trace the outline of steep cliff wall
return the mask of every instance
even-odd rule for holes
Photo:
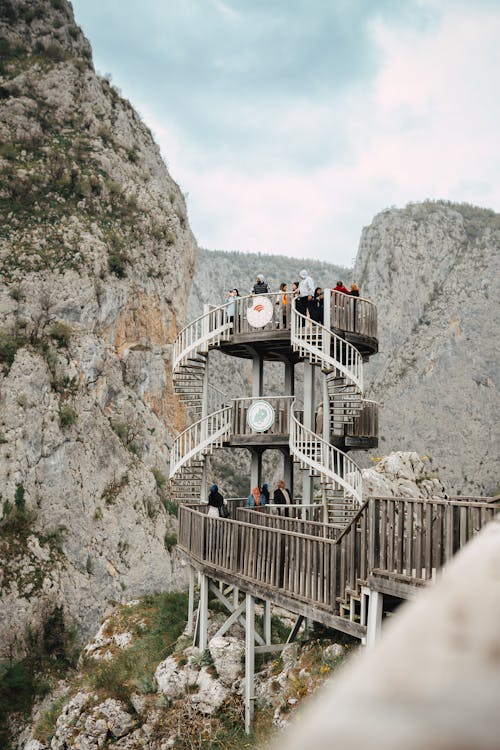
[[[500,265],[500,214],[468,205],[427,202],[382,212],[363,232],[354,274],[361,281],[363,294],[377,302],[379,317],[380,352],[367,367],[369,394],[381,403],[381,452],[410,449],[432,454],[443,478],[453,492],[487,494],[497,491],[500,484],[500,446],[498,424],[500,409],[499,389]]]
[[[67,0],[2,1],[0,5],[0,171],[0,512],[3,516],[0,554],[3,559],[0,605],[0,657],[16,639],[21,650],[27,628],[40,629],[46,615],[59,605],[85,635],[93,630],[108,601],[174,586],[176,575],[163,539],[174,523],[161,501],[171,435],[184,424],[185,413],[172,394],[170,375],[171,344],[183,319],[193,269],[195,242],[188,225],[184,197],[166,169],[153,138],[129,103],[93,70],[90,45],[77,26]]]

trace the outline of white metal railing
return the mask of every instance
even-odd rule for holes
[[[344,496],[354,498],[358,504],[362,504],[362,478],[360,470],[354,462],[344,453],[330,444],[310,429],[306,427],[295,417],[293,403],[290,418],[290,436],[289,443],[291,452],[302,465],[306,465],[319,476],[330,481],[334,486],[336,485],[344,489]]]
[[[362,394],[363,388],[363,362],[362,357],[358,350],[351,344],[320,323],[312,320],[296,310],[296,306],[292,304],[291,317],[291,342],[294,350],[309,358],[311,362],[321,365],[322,369],[335,371],[343,376],[357,387]]]
[[[197,455],[203,455],[213,447],[221,447],[225,437],[230,433],[232,421],[232,406],[228,405],[197,421],[177,436],[171,448],[170,467],[170,478],[172,478],[181,467],[186,464]]]
[[[213,412],[222,408],[228,401],[228,397],[226,393],[212,384],[208,384],[208,412]]]
[[[228,306],[232,303],[226,303],[218,307],[210,308],[197,318],[191,322],[180,331],[173,345],[173,372],[175,373],[181,365],[185,363],[190,354],[195,355],[199,353],[207,354],[209,348],[229,339],[232,331],[232,325],[228,313]]]

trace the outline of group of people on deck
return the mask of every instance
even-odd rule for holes
[[[291,284],[291,292],[288,292],[288,283],[282,282],[279,287],[281,298],[276,301],[278,308],[278,319],[286,328],[286,315],[287,297],[290,293],[292,298],[296,299],[296,308],[299,313],[319,323],[323,323],[324,303],[324,295],[323,288],[314,286],[313,280],[305,268],[299,274],[300,280]],[[250,295],[272,294],[272,289],[265,279],[264,274],[257,274],[254,285],[249,291]],[[332,291],[355,297],[360,297],[359,286],[353,282],[348,290],[342,280],[337,280],[336,285]],[[227,314],[233,323],[235,312],[235,300],[241,296],[236,287],[229,291],[225,301],[227,305]]]
[[[286,512],[286,506],[292,505],[292,493],[286,486],[284,480],[279,480],[276,488],[273,493],[273,499],[271,503],[269,487],[267,483],[254,487],[251,491],[247,499],[245,504],[247,508],[258,509],[270,504],[278,506],[283,506]],[[208,505],[208,515],[214,517],[228,517],[227,502],[219,491],[218,486],[214,483],[210,489],[207,501]]]

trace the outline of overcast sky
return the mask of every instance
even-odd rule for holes
[[[362,227],[385,207],[431,198],[465,201],[500,210],[500,0],[140,0],[73,0],[76,18],[92,44],[96,69],[111,74],[114,83],[138,110],[157,138],[170,172],[188,196],[189,221],[200,245],[212,249],[271,252],[322,259],[350,265],[356,254]]]

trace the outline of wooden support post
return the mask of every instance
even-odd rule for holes
[[[245,659],[245,731],[248,735],[250,732],[254,709],[254,678],[255,656],[255,608],[254,599],[250,594],[246,594]]]
[[[266,645],[271,644],[271,602],[265,599],[264,604],[263,629],[264,640]]]
[[[199,619],[199,641],[198,646],[203,653],[206,650],[208,642],[208,601],[209,579],[206,575],[202,574],[200,580],[200,596]]]
[[[260,487],[262,479],[262,451],[259,449],[251,449],[251,485],[250,490],[256,487]]]
[[[194,625],[194,600],[195,578],[195,572],[194,568],[190,567],[189,572],[189,578],[188,601],[188,610],[187,631],[188,635],[193,635]]]
[[[259,355],[255,354],[253,357],[252,376],[252,398],[260,398],[263,394],[263,358]]]
[[[239,605],[239,589],[235,586],[232,593],[233,595],[233,605],[236,609]]]
[[[314,377],[315,371],[314,365],[307,361],[304,361],[304,393],[303,397],[304,409],[304,426],[315,432],[315,427],[314,423],[315,417],[315,381]],[[313,503],[313,477],[306,471],[303,472],[302,503],[308,505]]]
[[[369,593],[368,612],[367,623],[366,644],[367,648],[372,648],[380,634],[382,621],[383,605],[383,594],[370,588]]]

